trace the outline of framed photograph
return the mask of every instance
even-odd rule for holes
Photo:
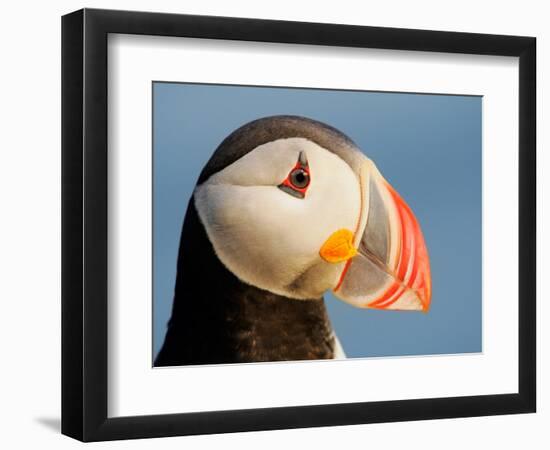
[[[83,441],[139,438],[535,412],[536,396],[536,197],[536,104],[536,39],[525,37],[198,16],[83,9],[62,18],[62,289],[62,433]]]

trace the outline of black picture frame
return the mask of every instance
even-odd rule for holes
[[[91,441],[356,424],[535,412],[536,406],[536,72],[536,38],[528,37],[447,32],[234,18],[84,9],[62,17],[62,433],[83,441]],[[107,378],[107,245],[108,241],[107,214],[108,185],[107,175],[107,39],[109,33],[183,37],[385,49],[510,56],[519,57],[519,319],[519,393],[426,399],[286,407],[109,418],[107,414],[108,383]]]

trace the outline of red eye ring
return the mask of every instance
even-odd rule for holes
[[[311,180],[311,176],[305,153],[301,151],[298,161],[286,178],[278,187],[285,192],[293,196],[301,199],[305,198],[306,192]]]

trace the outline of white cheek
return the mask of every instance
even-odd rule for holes
[[[220,260],[240,279],[260,288],[291,297],[305,298],[331,288],[337,273],[325,280],[314,280],[315,286],[305,286],[298,292],[288,287],[306,270],[317,264],[328,264],[320,259],[319,250],[327,238],[335,231],[342,228],[355,229],[360,213],[361,200],[358,179],[348,165],[338,157],[307,140],[308,145],[306,150],[312,176],[312,180],[304,199],[298,199],[278,189],[276,185],[264,186],[247,186],[224,183],[229,177],[235,182],[239,173],[243,176],[253,168],[245,166],[238,172],[234,170],[228,175],[225,170],[234,169],[233,164],[195,190],[195,204],[202,222]],[[291,168],[297,154],[292,154],[293,159],[289,159]],[[283,169],[288,174],[288,162]],[[267,165],[264,154],[263,164]],[[300,148],[305,148],[302,141]]]

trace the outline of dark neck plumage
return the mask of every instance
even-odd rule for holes
[[[181,235],[175,293],[172,313],[164,343],[155,361],[155,366],[172,366],[194,364],[211,364],[247,362],[322,359],[333,358],[334,340],[323,299],[297,300],[277,295],[243,283],[228,270],[217,257],[197,214],[192,197],[189,204]]]

